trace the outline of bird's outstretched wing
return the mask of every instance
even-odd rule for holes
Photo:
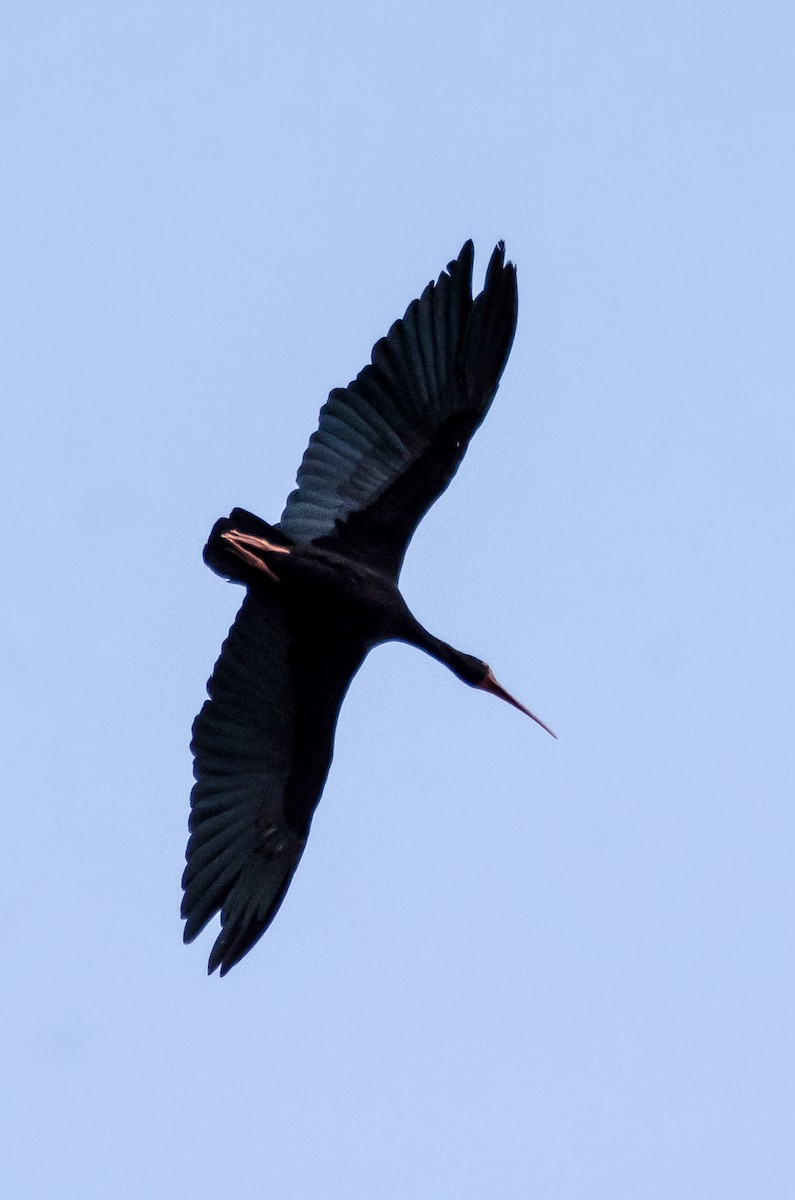
[[[473,245],[470,240],[435,284],[431,283],[372,351],[372,361],[347,388],[332,391],[320,414],[319,427],[311,438],[297,476],[297,489],[290,494],[278,528],[296,542],[317,544],[358,556],[397,579],[408,542],[421,518],[454,476],[473,433],[485,417],[498,386],[514,337],[517,314],[516,268],[504,260],[504,244],[500,241],[491,256],[483,292],[472,300]]]
[[[337,717],[344,694],[363,657],[362,650],[290,628],[278,596],[249,592],[236,618],[208,684],[208,697],[194,724],[192,747],[195,758],[187,863],[183,878],[184,941],[191,942],[218,911],[222,928],[209,957],[209,971],[220,966],[222,976],[246,954],[268,927],[279,908],[303,852],[313,814],[329,770]]]

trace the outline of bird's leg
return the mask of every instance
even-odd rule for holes
[[[237,530],[232,530],[221,534],[221,540],[227,542],[235,555],[248,564],[263,572],[275,582],[279,582],[278,577],[260,555],[264,553],[274,553],[289,554],[291,548],[274,544],[263,538],[241,532]],[[259,556],[254,550],[260,551]]]

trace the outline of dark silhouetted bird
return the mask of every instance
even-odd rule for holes
[[[423,649],[468,684],[494,694],[533,717],[499,685],[487,663],[456,650],[425,630],[409,611],[396,585],[404,555],[418,522],[453,477],[494,396],[513,341],[517,316],[516,272],[499,242],[489,262],[483,291],[472,300],[473,246],[471,242],[373,349],[371,362],[347,388],[332,390],[309,444],[280,522],[274,526],[239,508],[215,524],[204,552],[205,562],[218,574],[245,586],[247,592],[208,684],[208,697],[193,726],[194,774],[182,911],[185,942],[191,942],[218,911],[222,927],[209,957],[209,971],[228,972],[265,932],[280,906],[301,857],[330,766],[336,722],[345,692],[369,649],[382,642],[395,639]]]

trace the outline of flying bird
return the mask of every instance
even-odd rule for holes
[[[426,630],[412,615],[397,587],[405,550],[420,520],[453,478],[495,395],[514,338],[517,316],[516,270],[499,242],[490,259],[482,293],[472,299],[473,243],[468,241],[454,261],[374,346],[371,361],[348,387],[333,390],[322,410],[279,523],[274,526],[238,507],[214,525],[203,558],[216,574],[246,587],[246,594],[207,686],[208,696],[193,725],[194,776],[183,888],[184,941],[190,943],[219,911],[222,927],[209,956],[209,972],[227,973],[255,944],[274,919],[300,860],[331,763],[336,722],[345,693],[369,650],[388,639],[412,644],[442,663],[464,682],[503,699],[551,730],[503,689],[486,662],[455,649]]]

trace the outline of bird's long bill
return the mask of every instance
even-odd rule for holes
[[[554,738],[558,737],[542,720],[520,703],[499,684],[491,669],[478,687],[502,699],[518,709],[529,717]]]

